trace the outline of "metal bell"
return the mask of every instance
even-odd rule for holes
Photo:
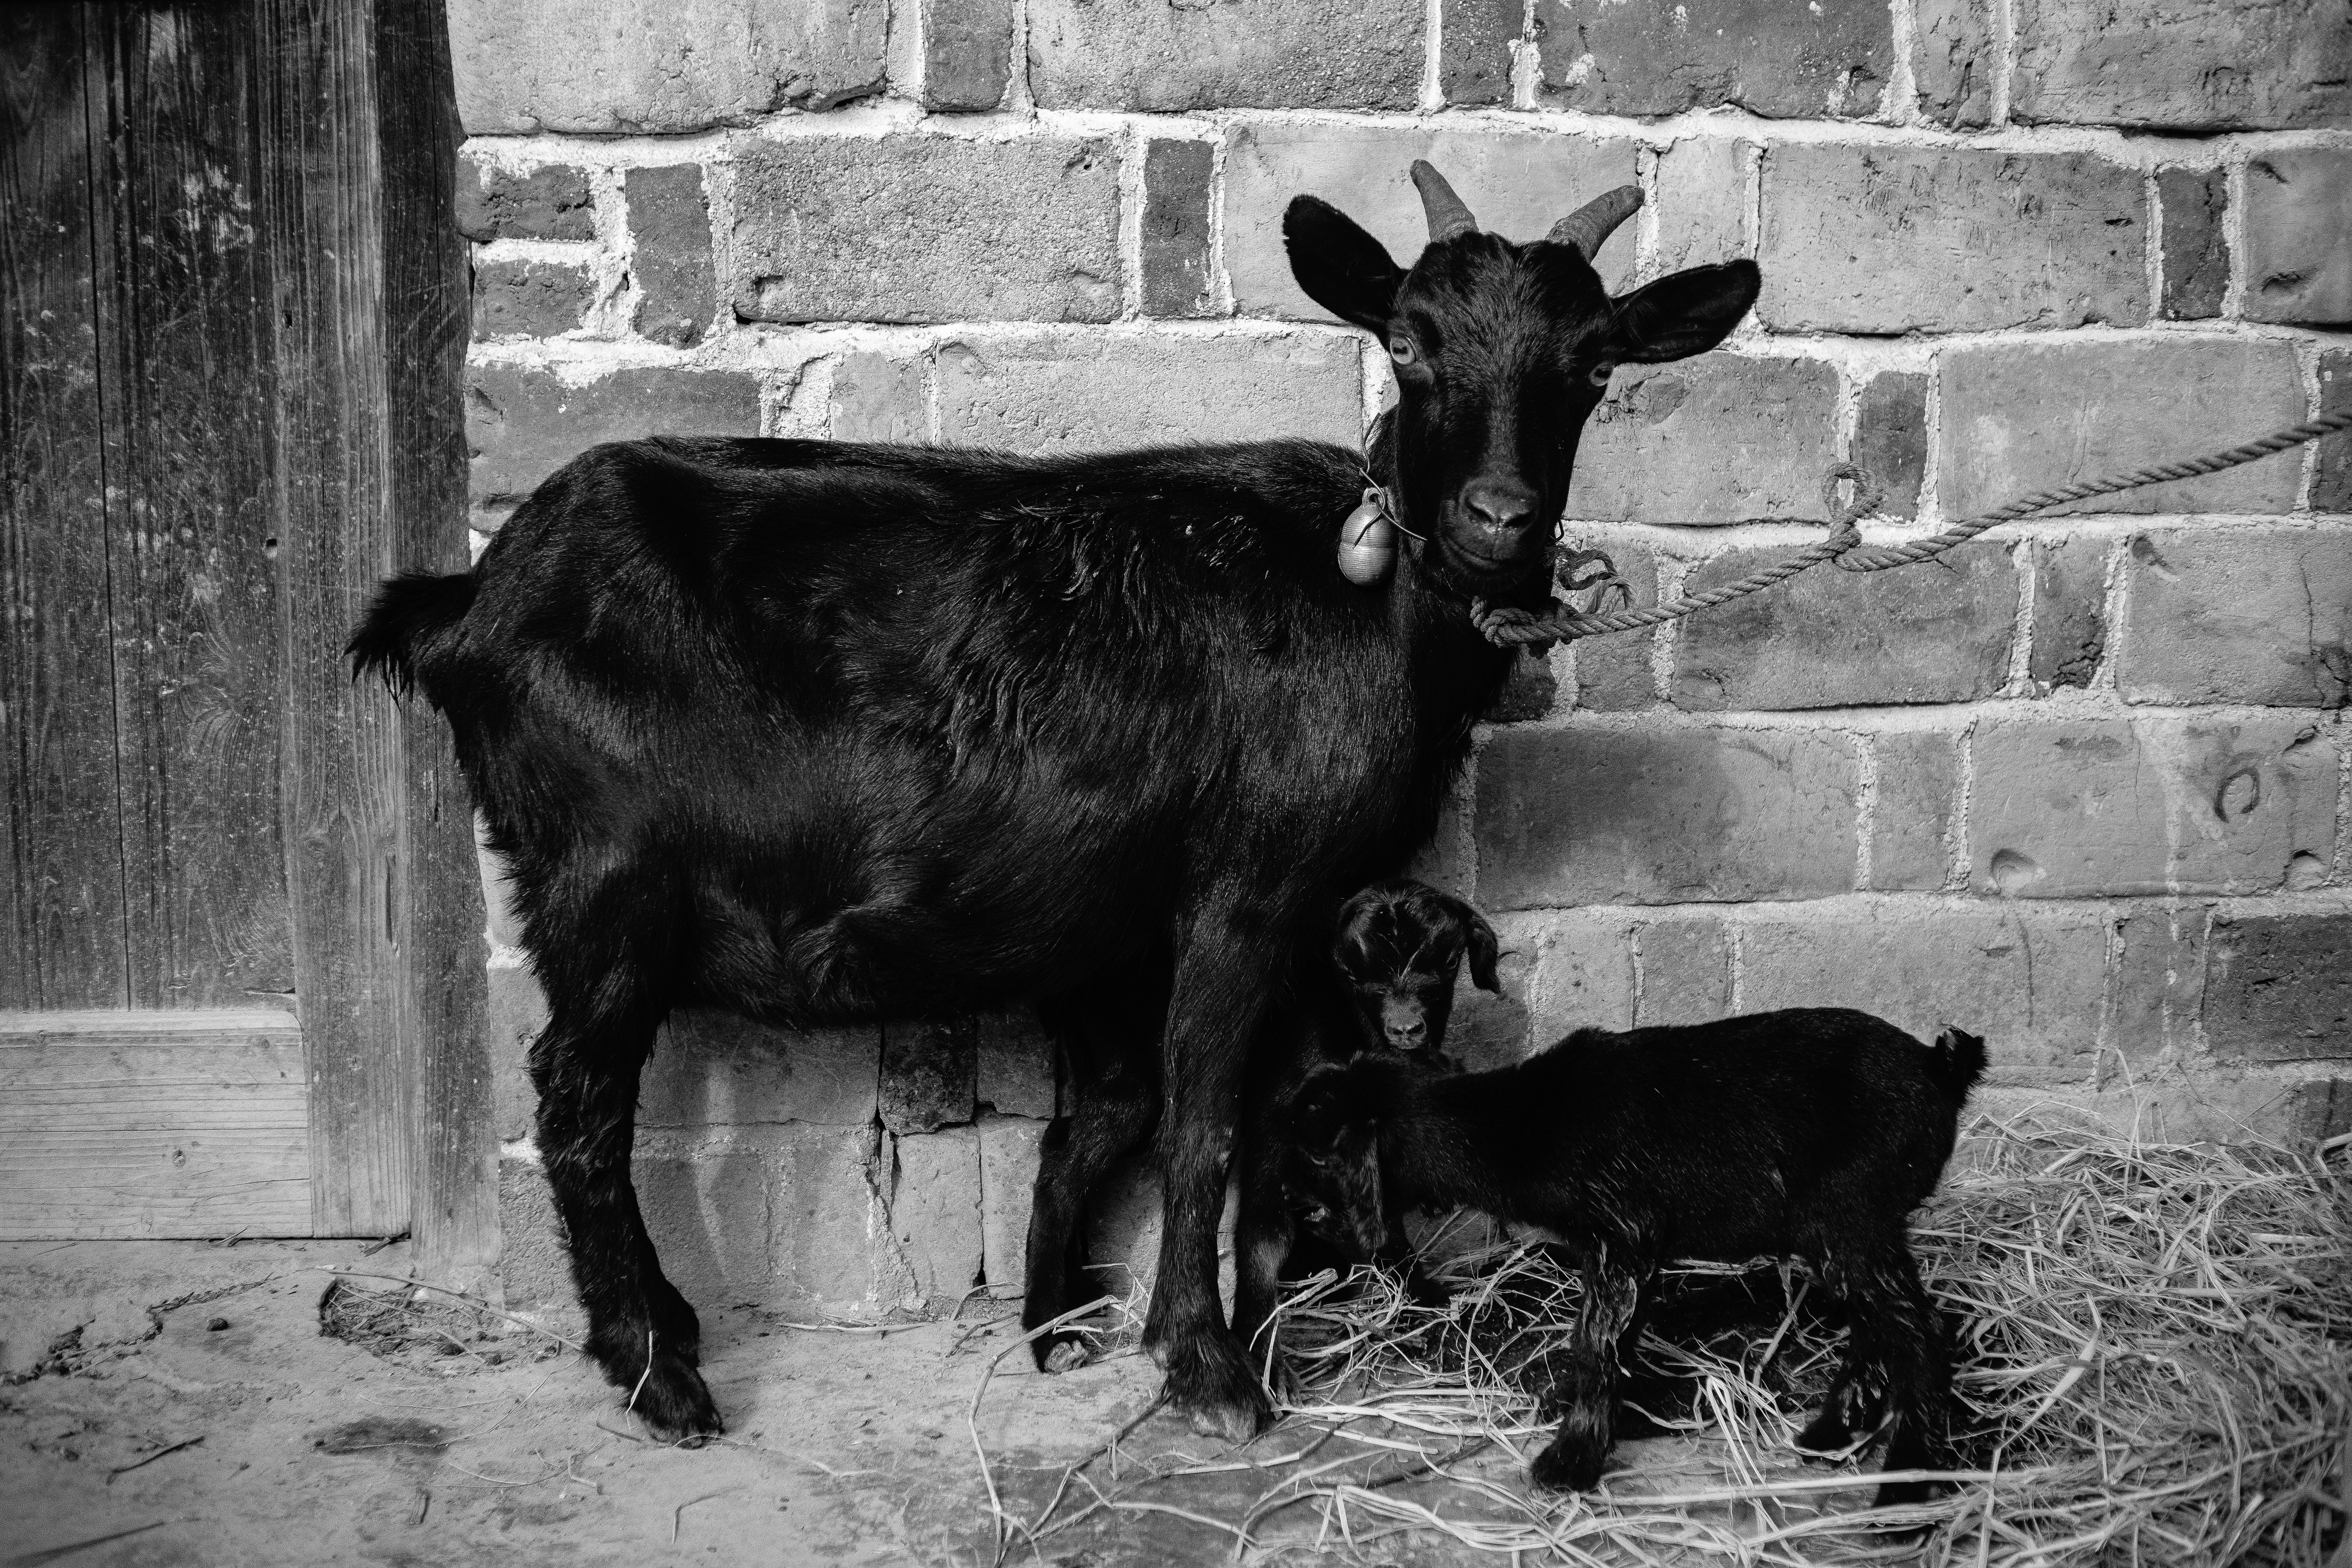
[[[1348,581],[1359,586],[1372,586],[1383,581],[1394,568],[1397,550],[1395,528],[1389,516],[1385,495],[1380,489],[1369,489],[1361,503],[1349,514],[1340,530],[1338,555],[1339,569]]]

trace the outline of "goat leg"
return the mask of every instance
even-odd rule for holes
[[[1595,1249],[1583,1264],[1583,1291],[1564,1370],[1539,1403],[1538,1419],[1559,1419],[1559,1429],[1531,1466],[1531,1478],[1538,1487],[1583,1492],[1599,1483],[1613,1441],[1620,1342],[1635,1323],[1646,1271],[1611,1260],[1605,1247]]]

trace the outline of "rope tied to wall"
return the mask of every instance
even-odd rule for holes
[[[1472,621],[1491,642],[1503,647],[1534,647],[1654,626],[1755,594],[1826,561],[1856,574],[1878,572],[1930,561],[1995,526],[2080,500],[2221,472],[2352,427],[2352,409],[2287,427],[2218,453],[2041,490],[1958,522],[1933,535],[1899,545],[1863,548],[1858,525],[1882,504],[1885,492],[1851,462],[1832,466],[1823,485],[1824,500],[1833,518],[1822,541],[1729,584],[1645,607],[1627,607],[1594,614],[1559,613],[1540,616],[1523,609],[1473,601]],[[1572,593],[1593,588],[1632,594],[1602,551],[1566,549],[1555,558],[1555,578]],[[1839,485],[1852,483],[1853,499],[1841,506],[1835,498]]]

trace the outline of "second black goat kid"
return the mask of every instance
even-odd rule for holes
[[[1931,1468],[1948,1441],[1950,1371],[1943,1322],[1923,1290],[1907,1238],[1906,1217],[1933,1190],[1954,1145],[1958,1114],[1985,1062],[1981,1038],[1948,1029],[1931,1048],[1876,1017],[1846,1009],[1795,1009],[1683,1027],[1579,1031],[1527,1060],[1490,1071],[1449,1077],[1374,1056],[1310,1072],[1288,1104],[1288,1184],[1329,1215],[1317,1229],[1330,1246],[1360,1247],[1396,1207],[1465,1205],[1549,1235],[1580,1261],[1584,1288],[1564,1373],[1540,1402],[1539,1415],[1561,1426],[1532,1467],[1538,1484],[1581,1491],[1599,1481],[1612,1445],[1621,1362],[1638,1343],[1646,1296],[1659,1265],[1676,1258],[1736,1262],[1761,1256],[1805,1258],[1850,1310],[1852,1338],[1824,1409],[1797,1441],[1809,1451],[1848,1447],[1885,1407],[1887,1470]],[[1924,1500],[1927,1482],[1883,1484],[1880,1506]]]

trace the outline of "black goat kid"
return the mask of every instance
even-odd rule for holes
[[[1399,365],[1402,404],[1369,458],[1413,541],[1386,584],[1355,588],[1335,568],[1337,531],[1365,487],[1358,451],[1296,440],[1056,458],[804,441],[657,438],[593,448],[556,473],[507,521],[471,574],[388,584],[352,642],[357,668],[417,685],[446,719],[492,846],[508,858],[524,937],[552,1017],[531,1051],[541,1155],[568,1236],[594,1356],[663,1434],[712,1432],[721,1419],[697,1370],[698,1319],[659,1269],[629,1177],[637,1081],[657,1026],[674,1005],[711,1004],[791,1026],[1036,1003],[1065,1051],[1090,1138],[1051,1141],[1040,1173],[1025,1318],[1033,1325],[1068,1308],[1065,1192],[1090,1188],[1109,1159],[1160,1125],[1165,1226],[1145,1342],[1166,1369],[1171,1400],[1205,1428],[1245,1436],[1271,1414],[1217,1301],[1215,1235],[1246,1056],[1300,944],[1321,944],[1346,892],[1397,868],[1423,839],[1508,659],[1473,628],[1470,600],[1539,607],[1580,427],[1616,363],[1675,359],[1714,346],[1757,297],[1752,262],[1683,271],[1611,300],[1589,258],[1639,193],[1607,196],[1530,246],[1483,234],[1424,164],[1433,241],[1409,275],[1335,208],[1300,197],[1285,218],[1293,270],[1309,295],[1387,342]]]
[[[1982,1040],[1952,1029],[1929,1048],[1882,1020],[1844,1009],[1803,1009],[1621,1034],[1584,1029],[1523,1062],[1481,1073],[1444,1078],[1374,1057],[1309,1074],[1292,1106],[1293,1190],[1331,1215],[1318,1228],[1329,1243],[1360,1252],[1394,1207],[1465,1205],[1549,1234],[1580,1259],[1584,1287],[1564,1373],[1543,1399],[1539,1415],[1562,1424],[1532,1468],[1538,1484],[1582,1490],[1600,1479],[1617,1419],[1617,1376],[1639,1341],[1647,1294],[1658,1265],[1676,1258],[1736,1262],[1760,1256],[1804,1257],[1847,1304],[1853,1326],[1847,1355],[1823,1411],[1798,1439],[1810,1451],[1843,1449],[1872,1424],[1884,1389],[1889,1470],[1927,1468],[1948,1437],[1949,1363],[1942,1321],[1923,1291],[1907,1240],[1906,1215],[1932,1192],[1954,1144],[1958,1112],[1985,1064]],[[1887,1482],[1878,1492],[1881,1506],[1925,1499],[1925,1482]]]
[[[1478,988],[1499,994],[1497,938],[1487,921],[1467,904],[1416,880],[1402,879],[1378,883],[1359,892],[1342,907],[1332,951],[1334,963],[1349,988],[1365,1047],[1390,1049],[1444,1067],[1443,1047],[1458,974],[1466,957],[1470,977]]]

